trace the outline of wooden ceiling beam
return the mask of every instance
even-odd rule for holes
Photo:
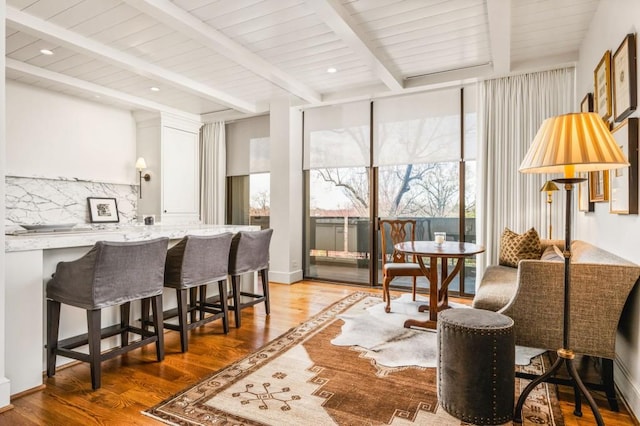
[[[251,51],[177,6],[168,0],[124,0],[127,4],[154,18],[160,22],[211,49],[244,67],[255,74],[294,95],[310,103],[322,102],[322,95],[313,89]]]
[[[489,35],[493,67],[494,73],[499,75],[508,74],[511,70],[511,4],[510,0],[487,0],[487,8]]]
[[[367,64],[369,64],[376,76],[391,90],[399,90],[403,88],[403,81],[401,76],[395,75],[376,52],[376,50],[370,38],[361,30],[339,0],[307,0],[306,4],[313,9],[332,30]]]
[[[93,83],[63,74],[55,72],[38,67],[10,58],[6,58],[6,68],[42,80],[80,90],[83,92],[112,99],[147,111],[170,113],[193,121],[200,121],[200,115],[196,114],[191,114],[181,110],[173,108],[163,104],[131,95]]]
[[[44,20],[20,11],[12,6],[6,6],[6,18],[7,26],[60,45],[79,53],[101,60],[133,73],[150,78],[195,95],[243,112],[250,113],[258,112],[255,104],[240,99],[206,85],[190,79],[129,54],[90,39]]]

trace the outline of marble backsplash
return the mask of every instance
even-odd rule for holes
[[[116,198],[120,224],[132,224],[136,222],[136,214],[138,191],[137,185],[105,183],[67,179],[57,179],[5,176],[5,207],[6,211],[5,226],[21,224],[85,224],[90,222],[87,197],[109,197]]]

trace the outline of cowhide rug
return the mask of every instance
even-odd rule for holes
[[[360,312],[348,312],[338,316],[344,323],[341,334],[330,342],[338,346],[357,346],[363,350],[366,357],[375,360],[380,367],[392,367],[413,366],[435,368],[437,359],[437,334],[435,330],[410,329],[404,328],[404,322],[408,319],[425,320],[428,316],[428,312],[418,312],[418,307],[428,299],[418,295],[416,301],[411,301],[411,294],[404,294],[391,302],[391,312],[387,314],[384,310],[385,303],[376,303]],[[528,365],[534,357],[545,351],[540,349],[516,346],[516,365]],[[455,308],[465,308],[468,306],[455,303],[450,303]]]

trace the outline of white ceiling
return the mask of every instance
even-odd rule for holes
[[[579,47],[600,0],[172,0],[6,0],[6,75],[8,79],[134,110],[146,110],[196,114],[208,121],[264,112],[272,99],[288,97],[293,104],[312,104],[393,93],[518,72],[566,65],[577,61]],[[54,55],[43,55],[40,49],[50,49]],[[334,74],[326,71],[331,67],[338,69]]]

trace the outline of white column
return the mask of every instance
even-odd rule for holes
[[[289,284],[301,280],[303,276],[301,267],[302,263],[302,225],[303,203],[302,142],[302,112],[291,107],[287,99],[273,101],[270,106],[270,146],[271,160],[270,221],[270,225],[274,230],[270,248],[270,266],[269,277],[270,281]]]
[[[10,381],[6,378],[5,371],[5,327],[9,325],[6,317],[5,300],[6,287],[5,268],[5,254],[4,250],[5,242],[4,231],[0,237],[0,245],[3,249],[0,252],[0,411],[4,407],[8,407],[10,403]],[[2,184],[0,186],[0,223],[5,223],[5,173],[6,167],[5,163],[6,155],[5,130],[6,129],[5,116],[5,44],[2,43],[0,49],[0,154],[0,176]],[[5,2],[0,3],[0,34],[5,34]]]

